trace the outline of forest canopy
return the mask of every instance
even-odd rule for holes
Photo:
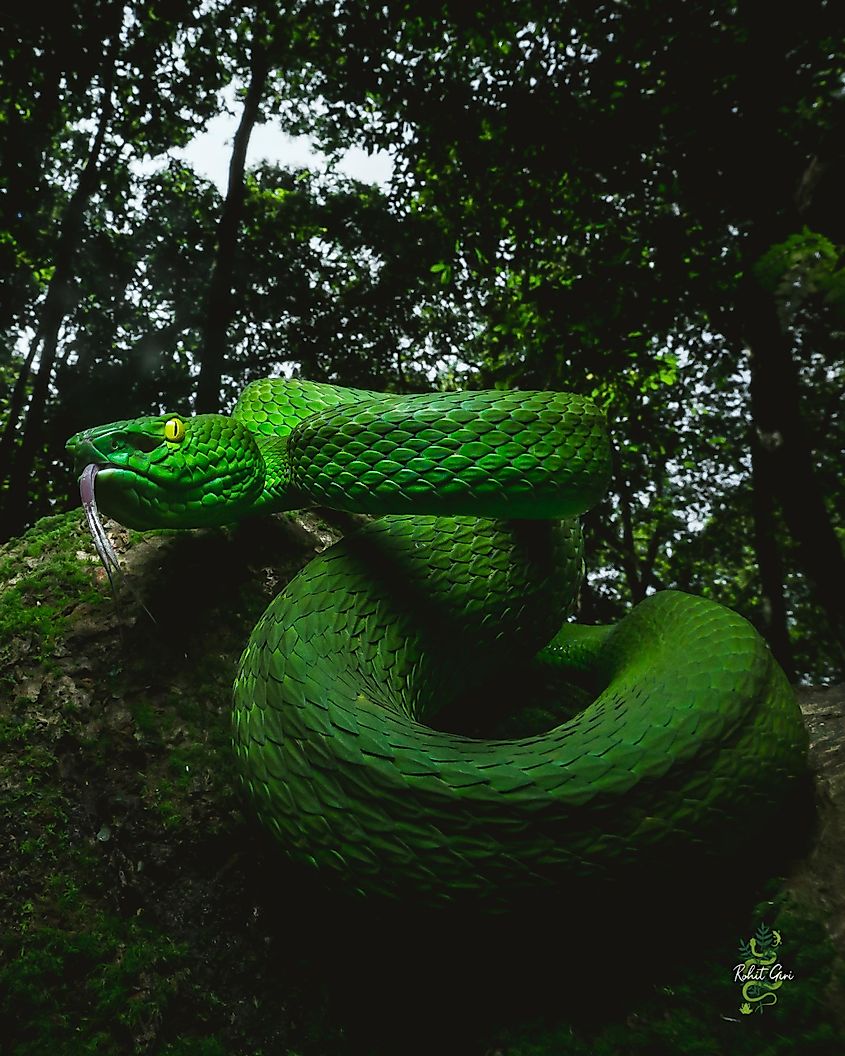
[[[783,15],[761,2],[518,0],[476,6],[455,2],[237,4],[221,0],[118,3],[73,0],[53,8],[17,6],[3,13],[0,130],[0,535],[5,539],[79,500],[64,441],[88,425],[150,413],[230,410],[244,384],[273,373],[398,392],[481,387],[566,389],[593,396],[607,413],[616,452],[608,498],[585,517],[588,574],[577,617],[587,623],[614,620],[651,591],[674,586],[720,600],[754,621],[791,677],[820,681],[842,678],[845,670],[845,485],[843,481],[845,346],[845,22],[837,0],[809,0]],[[343,175],[335,165],[311,169],[247,164],[249,137],[262,122],[310,139],[331,160],[354,146],[391,155],[394,176],[384,189]],[[224,193],[174,154],[208,126],[234,88],[237,123]]]

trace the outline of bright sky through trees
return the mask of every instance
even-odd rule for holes
[[[235,98],[234,88],[224,92],[225,109],[209,121],[207,127],[186,148],[173,150],[173,155],[187,162],[201,175],[211,179],[221,193],[225,193],[232,143],[239,117],[239,103]],[[263,160],[286,167],[308,167],[315,171],[326,170],[329,159],[315,148],[308,136],[288,136],[271,121],[256,125],[251,135],[246,164],[251,167]],[[352,147],[344,153],[336,168],[341,173],[365,182],[385,187],[392,174],[393,164],[389,156],[383,152],[368,154],[362,148]]]

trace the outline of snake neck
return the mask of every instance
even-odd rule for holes
[[[360,403],[378,395],[367,391],[326,384],[290,379],[273,378],[254,381],[243,391],[231,416],[248,429],[260,452],[263,463],[264,484],[249,513],[265,514],[309,507],[320,503],[320,496],[311,495],[296,479],[292,442],[295,431],[305,420],[341,403]]]
[[[404,396],[370,394],[323,385],[315,395],[303,388],[256,383],[247,389],[233,412],[233,419],[248,430],[263,462],[263,485],[249,512],[264,513],[316,506],[372,515],[399,514],[515,520],[554,520],[579,516],[603,495],[609,470],[609,448],[604,420],[592,402],[567,393],[501,392],[440,393]]]
[[[303,508],[313,504],[294,484],[288,436],[264,436],[260,434],[253,434],[263,461],[264,483],[262,490],[255,500],[250,514],[265,514]]]
[[[337,404],[305,418],[293,429],[279,458],[282,475],[289,483],[294,504],[322,505],[352,513],[492,518],[510,520],[556,520],[581,515],[603,496],[609,472],[610,451],[603,417],[592,403],[570,393],[483,392],[374,396],[365,402]]]

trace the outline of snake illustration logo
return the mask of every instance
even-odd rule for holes
[[[744,961],[734,966],[734,981],[741,984],[742,1003],[738,1010],[745,1016],[757,1011],[762,1012],[764,1006],[777,1004],[777,992],[785,982],[794,978],[794,973],[785,970],[779,959],[782,940],[779,932],[762,923],[752,938],[747,942],[743,940],[738,949]]]

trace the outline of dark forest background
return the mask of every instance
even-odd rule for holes
[[[842,678],[845,665],[845,415],[845,17],[840,0],[808,0],[787,9],[756,2],[529,0],[484,3],[332,2],[261,3],[70,0],[62,5],[13,5],[3,13],[0,64],[0,537],[18,535],[37,518],[79,502],[63,442],[80,427],[152,412],[228,410],[247,381],[283,371],[316,380],[399,391],[455,387],[560,388],[592,395],[608,412],[616,449],[611,492],[586,519],[589,575],[578,614],[586,623],[613,620],[652,590],[675,586],[715,598],[747,615],[763,632],[789,675],[819,682]],[[245,165],[249,135],[261,121],[312,139],[332,159],[354,146],[390,152],[396,169],[386,190],[327,171]],[[238,116],[225,195],[169,152],[190,142],[220,110],[222,90],[236,84]]]

